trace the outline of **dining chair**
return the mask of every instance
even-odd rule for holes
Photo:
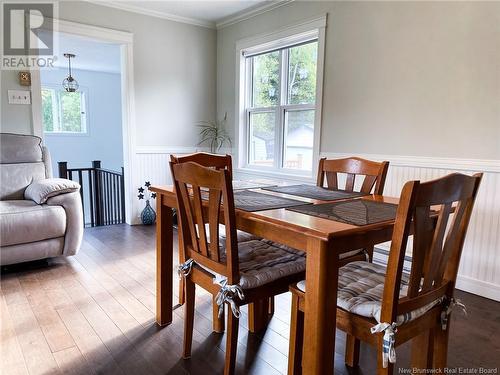
[[[284,247],[275,246],[264,240],[254,240],[238,243],[237,238],[235,210],[231,176],[227,169],[221,170],[210,169],[193,162],[177,163],[170,163],[175,188],[179,219],[179,229],[182,240],[181,250],[185,261],[179,267],[179,271],[184,280],[185,290],[183,358],[190,358],[193,331],[195,294],[195,286],[198,285],[210,293],[217,302],[220,315],[225,304],[229,306],[227,314],[225,374],[234,374],[237,346],[239,306],[268,298],[287,291],[290,283],[299,281],[305,275],[305,256],[303,252]],[[219,225],[222,221],[225,226],[225,236],[223,241],[219,240]],[[208,230],[205,224],[208,220]]]
[[[326,179],[326,188],[333,190],[341,189],[352,193],[358,187],[357,191],[368,194],[382,195],[384,189],[389,163],[389,161],[377,162],[356,157],[350,157],[342,159],[334,159],[320,158],[319,163],[317,177],[317,186],[324,187]],[[367,248],[354,250],[340,255],[340,264],[343,265],[353,261],[364,260],[367,258],[371,262],[373,258],[373,246]],[[339,177],[345,176],[345,185],[339,188]],[[361,180],[363,177],[362,184],[356,184],[356,179]]]
[[[404,185],[398,207],[387,268],[380,265],[363,261],[349,263],[339,269],[337,320],[337,327],[347,333],[345,363],[352,368],[358,364],[360,340],[377,347],[377,374],[392,374],[396,360],[395,347],[412,339],[412,368],[434,368],[443,371],[446,365],[449,330],[449,316],[453,307],[462,304],[454,298],[454,289],[463,245],[482,174],[471,175],[453,174],[428,182],[410,181]],[[301,370],[302,349],[306,285],[303,281],[291,286],[292,298],[292,312],[289,360],[289,374],[299,374]],[[411,269],[409,274],[402,272],[409,233],[413,233],[413,244]]]
[[[175,164],[179,163],[194,162],[202,166],[218,170],[228,170],[231,179],[233,174],[232,167],[232,157],[228,154],[224,155],[214,154],[203,152],[196,153],[179,156],[171,155],[170,158],[171,162]],[[274,312],[274,298],[270,298],[269,301],[263,301],[249,305],[249,327],[252,332],[256,331],[263,326]],[[224,319],[218,318],[217,307],[215,300],[213,302],[213,330],[218,333],[224,333]],[[249,233],[237,230],[237,242],[239,243],[260,238]],[[179,283],[179,304],[183,305],[185,301],[184,298],[184,282],[182,278]],[[184,263],[183,253],[179,250],[179,264]],[[218,232],[224,232],[223,225]],[[180,244],[183,240],[179,238]],[[268,308],[263,311],[266,306]]]

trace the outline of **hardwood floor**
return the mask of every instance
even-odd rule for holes
[[[0,374],[219,374],[223,370],[225,339],[223,335],[212,333],[210,295],[198,288],[192,358],[188,360],[181,360],[183,325],[183,307],[174,310],[174,321],[172,325],[161,328],[154,323],[155,299],[155,227],[117,225],[105,227],[86,229],[81,251],[74,257],[36,262],[2,268],[0,309],[1,317]],[[500,303],[459,291],[456,295],[468,306],[468,317],[455,311],[452,321],[449,355],[449,367],[500,367]],[[237,373],[268,374],[286,373],[290,314],[290,294],[277,296],[275,314],[267,329],[259,334],[249,334],[247,328],[247,310],[243,308],[240,326],[237,366]],[[375,351],[362,344],[360,367],[349,371],[344,365],[345,334],[338,332],[334,369],[340,374],[373,374],[376,367]],[[409,345],[404,345],[397,351],[399,367],[409,367]],[[174,285],[174,294],[179,289]]]

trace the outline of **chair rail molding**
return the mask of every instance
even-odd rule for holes
[[[470,174],[477,172],[485,172],[480,186],[464,247],[461,264],[457,281],[457,288],[469,292],[500,301],[500,246],[500,160],[420,157],[371,154],[355,154],[357,156],[372,160],[386,160],[390,162],[384,194],[391,196],[399,196],[404,183],[409,180],[419,180],[424,181],[434,179],[455,172]],[[384,262],[387,258],[385,250],[389,249],[388,242],[377,246],[383,250],[375,255],[375,259]],[[342,153],[322,153],[321,157],[340,158],[353,155]]]

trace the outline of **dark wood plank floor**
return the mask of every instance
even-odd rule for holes
[[[117,225],[108,227],[86,229],[82,249],[77,256],[2,268],[1,283],[1,356],[0,373],[6,374],[220,374],[224,364],[225,336],[211,332],[211,298],[198,287],[197,296],[193,353],[191,360],[181,360],[183,326],[182,307],[176,309],[173,324],[162,329],[154,324],[155,298],[155,233],[153,227]],[[456,293],[467,305],[469,313],[466,318],[459,313],[453,315],[449,360],[449,367],[473,367],[494,368],[500,365],[500,303],[463,292]],[[290,297],[288,293],[277,297],[276,312],[267,329],[259,334],[249,334],[247,328],[247,312],[244,308],[240,322],[237,373],[272,374],[286,373],[289,329]],[[343,363],[345,336],[338,331],[335,358],[335,370],[340,374],[374,374],[375,351],[362,345],[361,364],[358,369],[348,371]],[[402,368],[409,366],[409,347],[405,345],[398,349],[398,365]]]

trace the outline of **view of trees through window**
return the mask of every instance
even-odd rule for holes
[[[67,92],[62,89],[46,88],[42,88],[42,120],[45,133],[46,132],[86,133],[85,108],[85,96],[83,92]]]
[[[248,99],[249,153],[248,164],[280,168],[312,170],[313,143],[316,93],[317,41],[307,43],[249,57],[250,61],[250,80],[251,88],[247,91],[252,96]]]

